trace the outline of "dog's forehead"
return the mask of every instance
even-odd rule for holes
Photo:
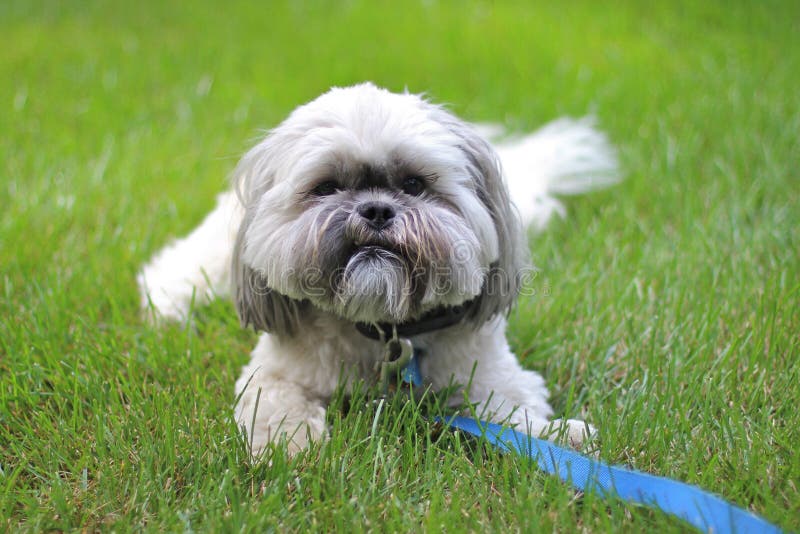
[[[348,116],[360,120],[365,116],[375,119],[388,118],[393,114],[408,117],[425,111],[433,106],[417,95],[406,93],[394,93],[367,83],[344,88],[333,88],[300,108],[299,110],[305,109],[315,115],[329,113],[343,118]]]
[[[423,171],[422,167],[395,157],[381,158],[371,161],[364,161],[359,159],[337,158],[334,154],[334,163],[329,166],[329,171],[325,173],[327,177],[351,188],[362,189],[379,188],[394,185],[406,177],[420,175]]]
[[[462,140],[445,125],[434,119],[437,107],[426,102],[416,95],[391,93],[373,86],[357,86],[348,88],[332,90],[295,111],[283,125],[294,135],[294,160],[302,169],[295,167],[294,177],[300,181],[328,178],[347,179],[355,184],[378,185],[412,174],[442,174],[453,168],[462,166],[464,156],[461,146]]]

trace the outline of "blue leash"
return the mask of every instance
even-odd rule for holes
[[[680,518],[704,532],[723,533],[782,533],[781,529],[759,517],[695,486],[618,466],[611,466],[548,442],[497,424],[480,421],[466,417],[454,416],[447,418],[435,418],[437,422],[486,440],[503,452],[513,452],[534,459],[542,471],[558,477],[578,490],[586,492],[592,491],[604,497],[616,496],[623,500],[657,509]],[[414,356],[402,371],[402,380],[419,388],[423,384],[415,352]]]

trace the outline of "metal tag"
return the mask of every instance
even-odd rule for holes
[[[413,354],[413,347],[409,339],[394,337],[385,343],[384,356],[380,364],[380,379],[385,390],[387,390],[391,379],[407,366],[411,359]]]

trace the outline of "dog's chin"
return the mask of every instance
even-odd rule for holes
[[[414,314],[414,292],[413,281],[406,262],[399,252],[382,245],[371,245],[356,246],[343,271],[334,294],[333,311],[338,315],[352,322],[403,322]]]
[[[347,263],[333,293],[333,299],[321,307],[350,322],[379,323],[401,323],[416,320],[431,310],[444,306],[455,306],[477,297],[478,291],[453,291],[454,281],[448,278],[448,269],[440,269],[437,275],[415,266],[398,250],[380,245],[367,245],[356,248]]]

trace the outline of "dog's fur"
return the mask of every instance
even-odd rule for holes
[[[549,193],[581,191],[614,180],[617,165],[607,140],[587,122],[561,119],[535,134],[498,145],[500,156],[475,128],[417,95],[392,93],[368,84],[330,91],[300,107],[243,157],[234,174],[235,191],[220,195],[217,207],[192,234],[159,252],[138,277],[144,307],[159,318],[185,318],[194,294],[200,302],[221,294],[233,294],[242,323],[264,332],[236,384],[236,419],[247,433],[255,456],[272,441],[285,434],[292,453],[325,436],[325,406],[337,385],[351,386],[354,380],[376,381],[375,363],[383,354],[383,345],[358,333],[355,322],[396,324],[412,321],[429,312],[464,305],[468,311],[458,324],[414,336],[411,342],[426,355],[420,363],[425,382],[435,390],[460,383],[478,412],[489,419],[512,423],[537,436],[560,432],[578,446],[592,429],[580,420],[552,421],[547,390],[540,374],[522,369],[505,340],[506,315],[516,300],[528,261],[524,232],[502,176],[501,159],[511,184],[511,192],[527,223],[542,227],[552,213],[564,211]]]

